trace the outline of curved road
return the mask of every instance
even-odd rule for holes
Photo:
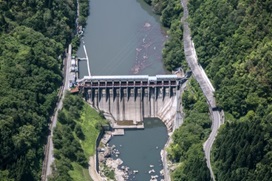
[[[203,145],[204,150],[207,164],[208,168],[209,168],[212,179],[215,181],[215,177],[211,166],[210,159],[210,154],[212,146],[215,140],[215,138],[217,134],[219,128],[221,124],[221,117],[219,111],[212,111],[212,117],[213,121],[212,126],[212,131],[209,136],[209,137]]]
[[[184,49],[186,60],[193,73],[193,74],[200,86],[206,98],[209,105],[211,115],[212,123],[212,131],[209,137],[203,145],[203,147],[205,154],[207,165],[210,171],[211,176],[214,181],[215,181],[215,178],[212,169],[210,161],[210,152],[219,128],[222,123],[221,122],[221,116],[219,111],[212,108],[216,108],[216,102],[214,96],[214,89],[204,70],[203,69],[198,63],[196,52],[194,46],[194,44],[191,38],[189,25],[187,21],[186,21],[188,17],[188,10],[187,6],[188,0],[181,0],[181,4],[183,7],[184,14],[183,15],[181,22],[183,25],[183,31]]]

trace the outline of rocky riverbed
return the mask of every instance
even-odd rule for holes
[[[128,180],[129,176],[129,175],[137,173],[135,172],[137,171],[132,171],[127,167],[122,165],[123,163],[123,161],[119,158],[117,158],[120,153],[115,147],[114,145],[110,147],[108,144],[108,142],[111,138],[112,136],[112,132],[106,132],[104,136],[101,141],[100,147],[98,148],[97,148],[99,152],[98,157],[99,158],[100,172],[101,176],[105,178],[107,174],[105,172],[104,174],[105,170],[109,170],[114,171],[114,174],[115,180],[119,181],[123,181]],[[106,180],[112,180],[111,178],[107,178]],[[115,160],[112,156],[114,155],[116,159]]]
[[[121,181],[134,180],[136,175],[139,171],[137,170],[133,170],[123,164],[123,161],[119,158],[118,158],[121,153],[120,152],[116,147],[115,145],[109,146],[108,142],[111,138],[112,136],[112,132],[106,132],[104,136],[101,141],[100,147],[98,149],[97,147],[99,154],[98,153],[99,162],[99,166],[100,174],[103,178],[103,180],[107,180],[109,181],[113,180]],[[149,171],[146,173],[150,175],[150,181],[158,181],[158,180],[162,181],[165,179],[160,179],[158,178],[162,178],[164,174],[163,170],[162,169],[158,175],[158,173],[156,174],[154,169],[154,165],[150,165],[149,167],[150,167]],[[112,178],[107,177],[107,173],[112,170],[114,173],[114,179],[111,177]]]

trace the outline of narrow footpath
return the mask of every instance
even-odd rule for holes
[[[99,174],[97,172],[95,166],[96,168],[96,155],[94,155],[90,157],[89,160],[89,166],[88,171],[89,169],[89,174],[94,181],[103,181],[103,180]]]
[[[183,31],[184,49],[186,60],[188,64],[192,71],[195,78],[199,84],[206,98],[209,105],[211,115],[212,123],[212,131],[209,137],[203,145],[203,149],[204,149],[207,166],[209,168],[212,180],[216,181],[215,180],[214,174],[211,166],[210,159],[210,152],[219,128],[222,123],[223,125],[223,120],[221,115],[220,113],[216,108],[216,102],[214,96],[214,88],[211,83],[202,67],[198,64],[197,56],[196,53],[193,41],[192,40],[190,31],[189,24],[187,21],[188,15],[189,15],[187,6],[188,0],[181,0],[181,4],[183,7],[184,14],[183,15],[181,22],[183,25]]]

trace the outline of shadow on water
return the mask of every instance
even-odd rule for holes
[[[150,16],[154,17],[157,23],[160,23],[160,16],[155,14],[154,13],[152,10],[151,6],[147,4],[144,0],[136,0],[136,2],[140,4],[141,8],[147,12]]]
[[[145,129],[147,129],[159,127],[165,127],[164,123],[158,118],[144,118],[144,121]]]

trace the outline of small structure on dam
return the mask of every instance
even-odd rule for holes
[[[110,119],[112,128],[143,128],[143,117],[158,117],[164,122],[169,130],[171,130],[173,126],[173,122],[176,118],[177,106],[179,104],[177,97],[179,94],[181,82],[187,78],[176,75],[158,75],[154,76],[142,75],[129,75],[123,76],[86,76],[82,79],[78,81],[80,91],[84,94],[87,101],[96,109],[103,112],[107,119]]]

